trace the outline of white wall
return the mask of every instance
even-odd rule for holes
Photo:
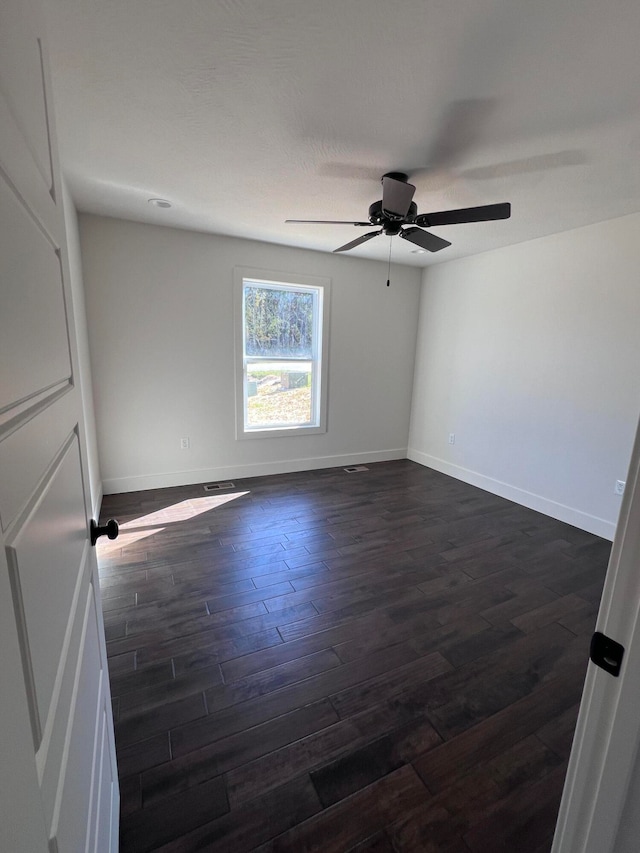
[[[429,268],[424,275],[409,448],[409,458],[598,534],[612,538],[621,500],[613,492],[616,479],[625,479],[640,407],[640,215],[634,215]],[[449,433],[455,433],[455,445],[448,444]]]
[[[99,217],[81,215],[80,228],[101,469],[105,493],[405,457],[408,437],[420,287],[420,269],[394,266],[391,287],[386,288],[387,270],[383,263]],[[329,375],[328,432],[322,435],[240,440],[235,439],[235,396],[233,350],[233,269],[236,265],[332,278]],[[180,451],[180,438],[189,436],[192,449]]]
[[[63,179],[63,202],[67,243],[71,292],[73,304],[73,314],[79,361],[79,382],[81,394],[86,441],[89,481],[88,485],[94,518],[98,518],[102,497],[102,483],[98,455],[95,414],[94,409],[91,364],[88,338],[84,288],[77,215],[74,203]]]

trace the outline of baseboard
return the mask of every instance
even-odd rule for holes
[[[609,540],[613,540],[616,525],[611,522],[503,482],[419,451],[409,447],[406,458],[460,480],[544,514]]]
[[[388,461],[407,458],[407,448],[401,448],[380,451],[344,454],[331,456],[296,459],[246,465],[237,465],[144,475],[103,479],[103,494],[114,494],[135,491],[195,484],[205,482],[240,479],[318,469]]]

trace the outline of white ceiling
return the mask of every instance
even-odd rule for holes
[[[454,244],[436,255],[415,255],[409,242],[393,240],[393,261],[420,265],[452,259],[640,210],[640,2],[634,0],[296,0],[45,0],[50,22],[50,49],[62,163],[80,211],[329,251],[367,231],[349,226],[283,224],[286,218],[366,220],[369,204],[381,197],[380,177],[387,171],[406,171],[415,185],[419,213],[511,200],[511,220],[432,229]],[[390,238],[382,236],[354,250],[353,255],[387,260]],[[174,206],[165,212],[147,204],[150,197],[168,198]]]

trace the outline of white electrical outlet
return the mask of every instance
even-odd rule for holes
[[[454,445],[455,443],[455,433],[449,433],[448,442],[450,445]]]
[[[180,439],[180,449],[182,450],[186,450],[190,449],[190,438],[188,437],[184,437]]]
[[[616,480],[614,488],[614,493],[617,495],[623,495],[626,483],[626,481]]]

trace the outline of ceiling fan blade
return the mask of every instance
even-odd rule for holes
[[[418,215],[415,219],[416,224],[422,227],[434,227],[443,225],[467,223],[505,219],[509,218],[511,214],[511,206],[509,202],[447,211]]]
[[[437,252],[451,245],[451,243],[435,235],[415,227],[410,227],[400,231],[399,236],[413,243],[430,252]]]
[[[449,104],[440,122],[436,137],[433,140],[427,155],[427,168],[432,171],[452,168],[459,164],[467,153],[477,146],[497,105],[496,98],[477,98],[453,101]],[[413,179],[414,174],[410,173]]]
[[[385,214],[391,218],[404,219],[408,212],[416,189],[414,185],[401,181],[389,176],[384,176],[382,180],[383,188],[382,209]]]
[[[370,232],[361,236],[350,242],[334,250],[333,249],[334,253],[340,252],[347,251],[356,247],[360,245],[377,236],[382,233],[382,228],[381,230]]]
[[[287,219],[284,223],[295,223],[318,224],[343,224],[359,226],[364,226],[366,227],[372,224],[368,222],[340,221],[328,220],[309,220]]]
[[[586,152],[582,150],[571,149],[557,152],[533,156],[464,170],[460,173],[463,178],[474,180],[489,180],[498,179],[558,168],[583,165],[589,161]]]

